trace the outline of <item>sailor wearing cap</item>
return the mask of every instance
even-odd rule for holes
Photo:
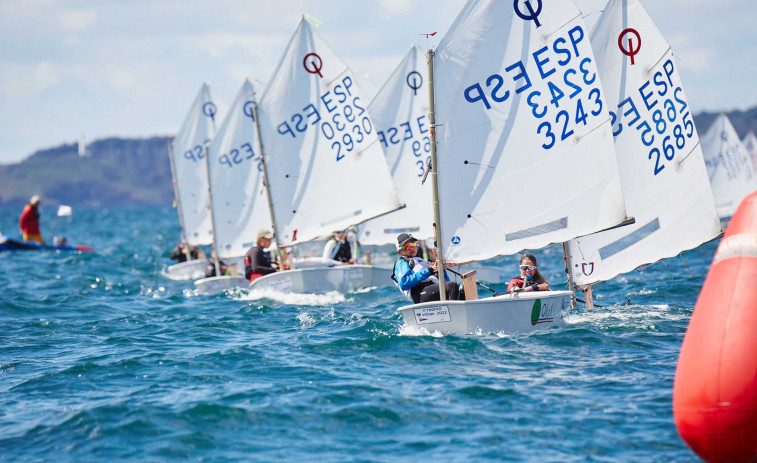
[[[397,238],[397,252],[401,257],[395,262],[393,273],[391,277],[406,298],[414,303],[440,300],[439,289],[439,281],[437,273],[438,261],[431,264],[422,258],[416,256],[418,250],[417,239],[406,233],[400,233]],[[453,300],[464,299],[464,294],[456,283],[450,281],[445,271],[446,290],[447,300]]]
[[[245,267],[245,278],[251,282],[261,276],[276,272],[278,270],[273,265],[270,252],[266,250],[270,246],[274,236],[272,232],[266,229],[262,229],[258,231],[256,245],[251,248],[244,257]]]

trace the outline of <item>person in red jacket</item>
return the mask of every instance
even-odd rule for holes
[[[508,292],[529,291],[548,291],[549,287],[546,281],[538,270],[536,258],[533,254],[527,253],[522,256],[520,260],[520,275],[509,281],[508,288]]]
[[[21,231],[23,240],[44,243],[40,233],[40,227],[38,206],[41,198],[37,195],[33,195],[29,202],[24,208],[19,220],[20,231]]]

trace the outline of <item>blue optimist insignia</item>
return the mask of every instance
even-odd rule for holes
[[[459,236],[455,236],[451,238],[451,243],[454,245],[459,245],[461,242],[461,240]]]

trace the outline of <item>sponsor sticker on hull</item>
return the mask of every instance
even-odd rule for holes
[[[280,290],[293,287],[294,285],[291,276],[286,276],[286,277],[273,281],[268,284],[269,287],[276,290]]]
[[[448,306],[432,306],[430,307],[418,308],[413,310],[415,316],[416,324],[419,325],[448,322],[452,322]]]
[[[348,269],[348,278],[351,279],[360,279],[364,277],[364,273],[362,268],[351,268],[353,269]]]

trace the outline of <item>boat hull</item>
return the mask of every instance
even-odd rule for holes
[[[391,270],[364,265],[357,264],[329,267],[315,267],[282,271],[260,277],[255,280],[250,284],[250,288],[255,290],[266,289],[291,293],[325,293],[335,291],[342,293],[346,293],[366,288],[390,286],[391,282]]]
[[[219,277],[203,278],[193,282],[198,293],[204,295],[211,295],[220,293],[233,288],[246,288],[248,283],[245,278],[238,276],[217,276]]]
[[[430,332],[438,331],[443,334],[468,335],[525,333],[550,329],[564,324],[564,315],[569,311],[571,304],[571,293],[567,291],[545,291],[511,294],[470,301],[462,301],[428,302],[401,307],[397,310],[402,316],[406,326],[424,328]]]
[[[209,261],[202,259],[197,259],[180,263],[169,266],[161,272],[163,276],[172,280],[197,280],[205,278],[205,268]],[[244,267],[243,258],[229,258],[223,260],[230,266],[236,266],[236,272],[240,272]]]
[[[57,246],[39,243],[39,242],[19,240],[11,238],[0,237],[0,251],[10,251],[23,250],[27,251],[40,250],[64,251],[69,252],[74,251],[91,252],[92,248],[86,245],[64,246]]]
[[[195,280],[205,278],[205,268],[207,261],[205,260],[192,260],[169,266],[162,271],[163,276],[172,280]]]

